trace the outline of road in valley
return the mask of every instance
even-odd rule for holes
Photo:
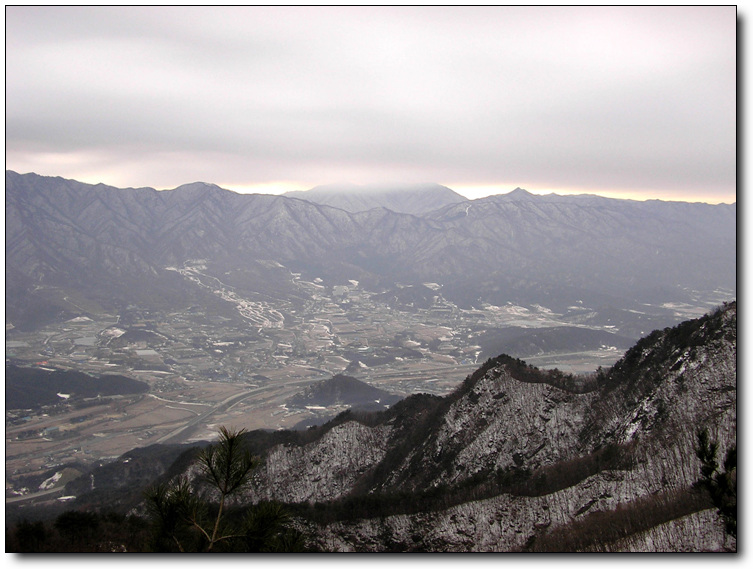
[[[305,379],[303,380],[290,381],[283,384],[270,385],[256,388],[236,394],[230,396],[218,403],[212,408],[205,411],[181,426],[156,440],[156,443],[162,444],[172,440],[183,434],[183,438],[187,438],[186,430],[197,426],[206,423],[211,416],[217,413],[226,411],[236,404],[248,398],[263,392],[269,391],[280,390],[291,385],[309,384],[318,381],[317,379]]]

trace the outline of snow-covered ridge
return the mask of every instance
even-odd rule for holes
[[[581,394],[568,392],[547,384],[522,382],[502,359],[471,380],[453,397],[395,406],[382,422],[370,427],[352,420],[331,428],[319,440],[302,446],[278,446],[271,450],[249,500],[322,501],[341,499],[370,480],[380,492],[417,491],[422,488],[451,487],[475,477],[517,468],[538,472],[591,455],[610,444],[625,454],[618,465],[604,467],[563,488],[557,487],[540,495],[521,495],[507,492],[431,512],[392,515],[320,525],[302,522],[322,543],[341,551],[381,551],[400,543],[408,550],[471,551],[516,551],[529,546],[537,535],[574,523],[597,511],[609,512],[659,496],[687,490],[700,477],[700,462],[695,453],[697,430],[707,428],[723,452],[736,442],[736,307],[735,303],[699,324],[685,347],[680,342],[681,333],[670,329],[655,335],[641,347],[641,361],[624,383]],[[736,543],[725,535],[714,511],[693,514],[607,546],[614,550],[682,551],[734,548]],[[394,467],[379,480],[374,479],[375,468],[388,457]],[[406,439],[430,429],[406,451]],[[642,385],[641,396],[634,400],[635,385]],[[400,415],[400,409],[410,409],[414,417]]]

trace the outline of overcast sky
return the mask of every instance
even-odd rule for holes
[[[470,197],[509,191],[519,186],[538,193],[594,193],[617,197],[672,199],[729,203],[736,200],[736,9],[732,7],[284,7],[278,8],[242,7],[6,7],[6,168],[22,173],[32,172],[118,186],[171,188],[197,179],[240,191],[273,193],[331,183],[439,182]]]

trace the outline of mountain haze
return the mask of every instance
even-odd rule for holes
[[[339,208],[354,213],[375,208],[384,208],[399,213],[406,213],[420,215],[447,205],[469,201],[444,185],[428,184],[396,185],[372,185],[360,186],[353,184],[337,184],[318,186],[309,190],[286,192],[284,196],[302,199],[315,203]]]

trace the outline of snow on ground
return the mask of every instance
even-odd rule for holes
[[[62,475],[62,471],[57,472],[51,477],[42,482],[39,487],[40,490],[47,490],[53,488],[56,483],[61,479]]]

